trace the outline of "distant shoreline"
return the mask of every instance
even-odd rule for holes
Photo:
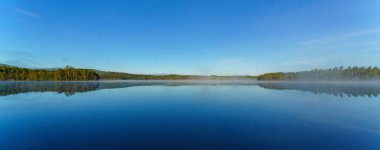
[[[361,82],[366,81],[380,81],[380,69],[377,67],[356,67],[358,66],[343,68],[345,67],[335,67],[331,69],[315,69],[310,71],[290,72],[284,72],[266,73],[258,76],[246,75],[225,76],[211,75],[182,75],[176,74],[158,75],[138,74],[118,72],[111,72],[92,69],[82,69],[69,66],[64,68],[46,69],[33,69],[7,65],[0,65],[0,81],[99,81],[122,80],[157,80],[166,81],[170,80],[187,81],[240,81],[295,81],[319,82],[324,81],[329,82],[336,81],[340,82],[359,81]]]
[[[113,72],[103,71],[92,69],[81,69],[68,66],[64,68],[46,69],[33,69],[7,65],[0,65],[0,81],[86,81],[109,80],[256,80],[257,76],[244,75],[234,76],[200,75],[180,75],[176,74],[158,75],[137,74],[118,72]]]

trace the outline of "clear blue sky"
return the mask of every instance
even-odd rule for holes
[[[256,75],[264,72],[279,71],[294,71],[339,66],[358,65],[362,66],[375,65],[380,66],[380,0],[374,0],[223,0],[78,0],[0,0],[0,63],[29,67],[62,67],[68,65],[79,67],[93,68],[102,70],[141,73],[213,74],[226,75],[247,74]]]

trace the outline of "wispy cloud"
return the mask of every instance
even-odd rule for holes
[[[13,9],[14,10],[19,13],[23,15],[24,15],[37,18],[41,18],[42,16],[36,13],[29,11],[16,7],[12,7]]]
[[[373,30],[368,30],[349,32],[333,36],[321,38],[309,40],[303,41],[297,44],[302,45],[323,45],[332,44],[340,42],[353,38],[360,36],[363,36],[375,33],[379,33],[380,31],[380,29],[371,29]]]

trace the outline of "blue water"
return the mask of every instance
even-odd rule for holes
[[[345,150],[354,149],[369,150],[380,149],[380,84],[374,83],[355,84],[327,83],[264,83],[243,81],[239,82],[195,82],[161,81],[114,81],[112,82],[0,82],[0,150],[95,150],[126,149],[135,150],[146,149],[150,150],[163,149],[210,150],[271,149],[330,149]]]

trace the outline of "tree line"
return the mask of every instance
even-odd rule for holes
[[[360,67],[356,66],[352,67],[350,66],[346,68],[345,69],[342,65],[341,67],[337,67],[326,69],[315,69],[310,71],[290,72],[285,73],[283,72],[268,73],[260,75],[256,78],[259,80],[379,80],[380,78],[380,69],[377,67],[371,67],[373,66],[365,67]]]
[[[95,70],[87,69],[78,69],[68,66],[64,68],[52,69],[32,69],[6,65],[0,65],[0,80],[14,80],[35,81],[74,81],[93,80],[97,80],[99,79],[99,75],[97,74]]]
[[[256,79],[256,76],[217,76],[213,75],[209,76],[191,75],[179,75],[175,74],[161,75],[153,75],[135,74],[116,72],[110,72],[102,71],[91,69],[80,69],[69,66],[64,68],[48,69],[32,69],[13,66],[5,65],[0,65],[0,81],[10,80],[13,81],[19,80],[22,81],[74,81],[97,80],[222,80],[245,79]]]
[[[247,76],[249,75],[243,76],[221,76],[211,75],[207,76],[197,75],[181,75],[175,74],[159,75],[155,75],[135,74],[115,72],[114,72],[96,71],[99,75],[101,80],[239,80],[237,79],[243,80],[243,79],[247,80],[252,79],[256,79],[256,77],[254,76]]]

